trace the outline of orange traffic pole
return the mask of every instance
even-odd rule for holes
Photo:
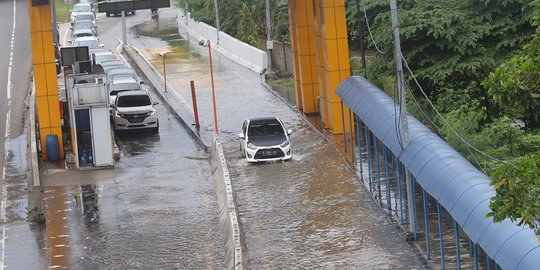
[[[215,91],[214,87],[213,68],[212,60],[211,45],[209,40],[208,43],[208,47],[210,63],[210,70],[211,80],[212,92],[213,108],[214,120],[216,136],[218,136],[218,128],[217,113],[216,108]]]
[[[194,81],[190,81],[192,98],[193,104],[194,113],[195,123],[196,129],[199,130],[200,126],[198,113],[198,109],[196,97]]]
[[[166,55],[165,53],[162,57],[163,61],[163,65],[164,81],[164,91],[167,92],[167,87],[166,70],[166,65],[165,61],[166,57]]]

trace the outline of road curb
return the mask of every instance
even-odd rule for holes
[[[38,150],[36,127],[36,106],[35,85],[33,80],[28,109],[30,130],[30,134],[28,141],[30,156],[30,178],[27,183],[29,192],[28,213],[29,219],[41,224],[45,222],[43,210],[43,206],[39,167]]]

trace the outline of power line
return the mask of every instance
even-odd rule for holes
[[[486,153],[472,145],[455,130],[441,113],[439,112],[423,89],[404,57],[402,56],[403,63],[405,63],[405,66],[409,72],[413,79],[415,83],[432,108],[441,119],[444,123],[454,134],[457,137],[466,145],[469,150],[472,149],[478,153],[494,161],[505,164],[509,165],[509,163],[503,160],[498,159]],[[471,153],[474,159],[478,162],[478,161],[473,153]]]
[[[410,87],[407,83],[406,87],[409,92],[410,93],[413,100],[420,111],[433,127],[440,132],[443,132],[443,129],[437,125],[425,111],[416,98]],[[487,174],[485,170],[468,145],[466,145],[467,149],[474,159],[474,160],[479,168],[485,173],[483,174]]]
[[[366,9],[362,0],[360,0],[361,5],[362,3],[363,13],[365,18],[368,31],[373,44],[378,52],[382,54],[385,54],[389,51],[381,51],[377,45],[377,44],[372,33],[368,18],[367,16]]]

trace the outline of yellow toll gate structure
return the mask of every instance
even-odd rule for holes
[[[349,113],[342,113],[341,101],[335,92],[339,84],[350,76],[350,70],[345,0],[289,0],[290,29],[295,67],[294,73],[297,102],[298,107],[304,114],[320,113],[325,128],[333,134],[341,134],[349,131],[349,125],[342,125],[349,122]],[[347,111],[347,107],[342,109]]]
[[[307,115],[319,113],[325,128],[335,135],[349,132],[349,126],[342,123],[349,123],[349,113],[341,113],[348,108],[342,108],[340,100],[335,91],[340,83],[350,76],[350,71],[345,0],[289,0],[290,30],[293,52],[295,86],[298,108]],[[59,141],[60,158],[63,158],[63,143],[57,79],[56,74],[53,35],[53,27],[50,2],[34,6],[31,0],[28,0],[34,72],[34,79],[41,146],[43,153],[43,158],[46,158],[45,137],[50,134],[57,134]]]
[[[52,14],[50,0],[45,4],[33,5],[33,1],[29,0],[27,1],[30,24],[34,77],[34,82],[36,94],[37,117],[38,117],[40,139],[43,159],[46,159],[46,136],[54,134],[58,135],[60,160],[64,157],[61,119],[57,77],[56,70],[54,49]]]

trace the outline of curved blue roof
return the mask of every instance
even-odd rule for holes
[[[539,269],[540,263],[540,246],[532,229],[518,226],[516,222],[506,220],[499,223],[494,223],[492,218],[485,216],[490,211],[489,206],[490,198],[496,194],[487,175],[482,173],[437,135],[411,115],[408,115],[410,143],[402,150],[397,137],[397,119],[396,113],[399,109],[388,95],[365,79],[361,77],[350,77],[342,82],[336,92],[348,108],[352,109],[369,128],[399,159],[416,179],[418,183],[448,211],[472,241],[479,244],[486,253],[505,269]]]

